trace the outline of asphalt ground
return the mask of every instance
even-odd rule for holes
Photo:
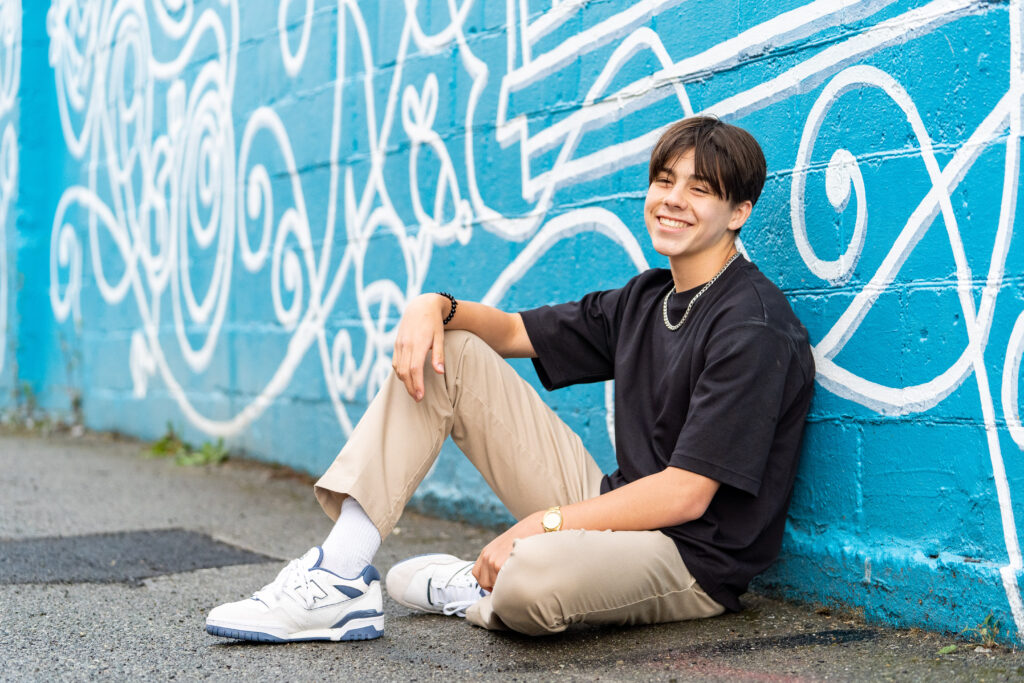
[[[880,627],[852,614],[747,594],[745,611],[708,620],[635,628],[584,628],[553,637],[534,638],[477,629],[457,618],[415,613],[385,598],[385,636],[369,642],[262,645],[215,638],[204,631],[205,614],[219,603],[241,599],[271,580],[284,563],[321,541],[331,526],[312,496],[311,479],[285,469],[232,459],[219,465],[187,466],[145,456],[147,444],[107,436],[0,432],[0,681],[106,680],[431,680],[692,680],[737,681],[863,680],[992,681],[1024,679],[1024,651],[1003,647],[984,648],[952,635]],[[400,558],[441,550],[470,558],[495,534],[493,530],[406,513],[375,561],[382,574]]]

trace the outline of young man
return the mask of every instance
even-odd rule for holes
[[[747,132],[710,117],[693,117],[670,126],[652,152],[644,219],[655,250],[668,257],[670,270],[653,269],[636,276],[620,289],[589,293],[581,301],[511,314],[446,295],[426,294],[409,303],[398,328],[391,375],[316,488],[317,499],[337,524],[323,545],[294,561],[251,599],[220,606],[210,613],[206,630],[215,635],[251,640],[366,639],[382,635],[383,617],[379,575],[370,563],[449,434],[519,522],[489,543],[472,563],[443,554],[412,558],[393,567],[385,580],[390,595],[400,604],[430,612],[461,615],[478,626],[537,634],[560,632],[571,624],[640,624],[706,617],[741,608],[738,599],[751,579],[777,557],[797,465],[799,445],[813,386],[813,365],[806,332],[778,289],[736,251],[734,241],[758,198],[765,179],[765,161],[758,143]],[[546,389],[615,378],[615,434],[618,470],[604,476],[578,438],[501,357],[531,357]]]

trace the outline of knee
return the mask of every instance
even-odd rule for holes
[[[479,361],[485,364],[493,359],[501,359],[498,355],[485,341],[475,334],[464,330],[453,330],[445,333],[444,342],[444,355],[446,368],[460,368],[465,366],[468,360],[473,367],[479,367]]]
[[[543,551],[543,535],[517,540],[513,551],[498,575],[492,596],[492,607],[494,612],[509,629],[529,635],[544,635],[564,631],[567,625],[559,607],[556,590],[551,580],[559,574],[557,568],[553,567],[548,554]]]
[[[444,340],[444,349],[446,362],[453,361],[466,354],[476,353],[490,348],[483,340],[474,333],[462,330],[445,331]]]

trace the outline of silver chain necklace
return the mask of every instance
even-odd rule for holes
[[[670,331],[674,331],[678,329],[686,322],[695,303],[715,282],[736,259],[741,255],[737,252],[730,257],[722,268],[717,272],[713,278],[704,285],[690,301],[680,321],[674,325],[670,323],[668,315],[668,304],[675,287],[674,281],[670,286],[663,301],[663,320],[665,325]]]

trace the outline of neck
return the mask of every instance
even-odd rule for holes
[[[725,250],[717,251],[713,254],[700,254],[686,260],[677,259],[669,261],[676,292],[682,292],[699,286],[711,280],[737,251],[731,242]]]

